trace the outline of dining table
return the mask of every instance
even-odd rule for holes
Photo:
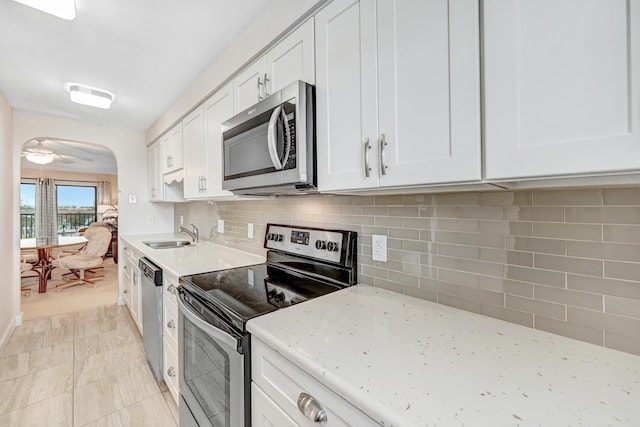
[[[62,248],[81,245],[87,242],[86,238],[82,236],[66,236],[61,235],[57,236],[53,236],[33,238],[28,238],[20,239],[20,248],[22,252],[37,250],[37,260],[33,267],[41,270],[38,272],[39,278],[39,293],[43,293],[47,291],[47,282],[53,268],[52,263],[52,253],[55,248]]]

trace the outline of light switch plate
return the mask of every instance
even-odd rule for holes
[[[137,201],[136,195],[134,194],[130,194],[128,197],[130,205],[131,204],[135,204]]]
[[[387,235],[372,235],[372,259],[375,261],[387,262]]]
[[[254,233],[254,227],[253,223],[248,223],[247,233],[247,237],[250,239],[253,239]]]
[[[217,222],[217,231],[220,233],[224,233],[224,220],[219,219]]]

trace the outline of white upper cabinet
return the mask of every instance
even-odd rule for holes
[[[205,153],[207,166],[205,178],[203,184],[203,196],[209,198],[229,197],[234,195],[230,191],[222,190],[223,162],[222,135],[221,124],[232,116],[234,111],[233,89],[231,82],[222,88],[209,98],[203,105],[204,115],[204,130],[206,150]]]
[[[314,41],[314,26],[313,17],[304,23],[256,61],[237,75],[233,80],[235,107],[235,112],[237,113],[246,109],[278,90],[295,81],[301,80],[311,84],[315,84]]]
[[[237,75],[233,80],[234,96],[236,106],[235,113],[240,112],[253,105],[264,98],[265,91],[264,86],[265,69],[263,56],[260,59],[252,64]]]
[[[183,167],[182,124],[178,124],[168,132],[161,138],[162,158],[162,170],[163,174],[171,173],[180,169]]]
[[[316,71],[318,181],[320,191],[400,187],[481,180],[479,85],[479,13],[477,0],[415,0],[411,1],[367,0],[335,0],[316,14]]]
[[[222,190],[222,142],[221,123],[233,116],[233,96],[232,85],[229,83],[214,94],[206,101],[183,120],[183,134],[185,169],[184,188],[184,199],[212,198],[229,197],[234,195],[230,192]]]
[[[159,156],[160,146],[159,142],[156,142],[147,147],[148,185],[148,196],[150,201],[158,201],[162,200],[162,178],[159,166]]]
[[[599,0],[485,0],[483,16],[484,45],[486,178],[503,179],[625,171],[640,168],[640,0]]]
[[[184,195],[185,199],[202,197],[203,181],[206,174],[206,147],[204,133],[204,118],[202,104],[183,119],[183,140],[184,174]]]

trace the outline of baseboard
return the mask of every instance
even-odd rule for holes
[[[12,317],[9,323],[5,329],[0,339],[0,354],[2,354],[8,342],[11,337],[14,330],[17,324],[22,324],[22,312],[19,316]]]

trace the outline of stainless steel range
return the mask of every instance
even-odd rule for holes
[[[251,427],[250,410],[250,337],[246,329],[246,322],[254,317],[295,304],[356,284],[357,280],[357,233],[343,230],[330,230],[298,226],[268,224],[264,244],[268,250],[266,263],[245,267],[181,277],[178,298],[179,311],[180,393],[180,426]]]

